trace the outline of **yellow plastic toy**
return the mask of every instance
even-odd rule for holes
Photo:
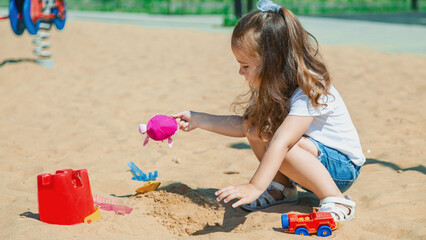
[[[161,183],[159,182],[154,182],[148,181],[150,182],[147,182],[141,187],[137,189],[136,190],[137,193],[143,194],[148,192],[157,190],[157,189]]]
[[[84,223],[85,223],[89,224],[94,222],[100,219],[101,217],[100,211],[98,207],[96,205],[95,208],[95,212],[88,216],[84,219]]]

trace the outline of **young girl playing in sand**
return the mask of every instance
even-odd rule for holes
[[[243,116],[224,116],[188,111],[181,112],[173,115],[182,130],[189,131],[199,128],[231,137],[247,137],[251,147],[260,164],[249,183],[235,186],[229,186],[215,192],[218,201],[222,200],[226,203],[234,199],[240,199],[231,205],[252,211],[283,203],[298,203],[298,192],[295,183],[312,192],[320,199],[320,211],[331,212],[337,221],[347,221],[355,216],[355,202],[343,194],[358,177],[361,167],[365,161],[358,135],[344,103],[337,90],[331,85],[328,71],[317,55],[317,51],[309,40],[312,36],[303,28],[297,18],[290,11],[271,2],[262,0],[258,2],[259,11],[252,12],[241,19],[232,33],[232,51],[240,65],[239,74],[245,77],[249,84],[251,97]]]

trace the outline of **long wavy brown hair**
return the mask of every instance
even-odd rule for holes
[[[231,41],[232,48],[244,51],[249,56],[255,57],[262,63],[258,67],[258,77],[260,81],[259,87],[254,87],[251,83],[249,92],[239,97],[234,103],[234,107],[241,106],[245,109],[244,115],[248,131],[255,128],[258,137],[265,141],[270,140],[289,112],[289,100],[296,89],[300,86],[303,91],[309,98],[314,107],[320,107],[319,99],[323,95],[329,95],[330,77],[326,67],[320,58],[318,51],[318,43],[314,36],[307,32],[293,13],[282,7],[278,13],[255,11],[243,17],[234,28]],[[241,97],[249,95],[245,100]]]

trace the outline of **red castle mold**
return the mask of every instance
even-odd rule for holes
[[[86,222],[89,223],[94,220],[88,220],[85,218],[99,211],[94,205],[87,169],[76,170],[68,169],[63,170],[59,170],[53,175],[48,173],[37,175],[38,193],[39,217],[42,222],[53,224],[65,225],[69,225]]]

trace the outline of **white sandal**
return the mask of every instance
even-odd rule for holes
[[[295,204],[299,202],[297,189],[295,186],[291,187],[287,187],[277,182],[273,181],[272,181],[270,185],[268,186],[267,190],[260,195],[258,199],[253,202],[249,204],[244,204],[240,207],[248,211],[254,211],[264,209],[268,207],[280,204],[287,203],[295,203]],[[284,196],[285,197],[281,200],[275,200],[275,198],[269,194],[268,190],[269,190],[273,189],[280,191]]]
[[[355,202],[347,195],[345,195],[345,199],[338,197],[327,197],[321,200],[320,203],[320,208],[317,212],[331,212],[336,222],[340,222],[347,221],[355,217]],[[349,213],[346,213],[345,210],[335,205],[337,204],[341,205],[345,207],[349,210]]]

